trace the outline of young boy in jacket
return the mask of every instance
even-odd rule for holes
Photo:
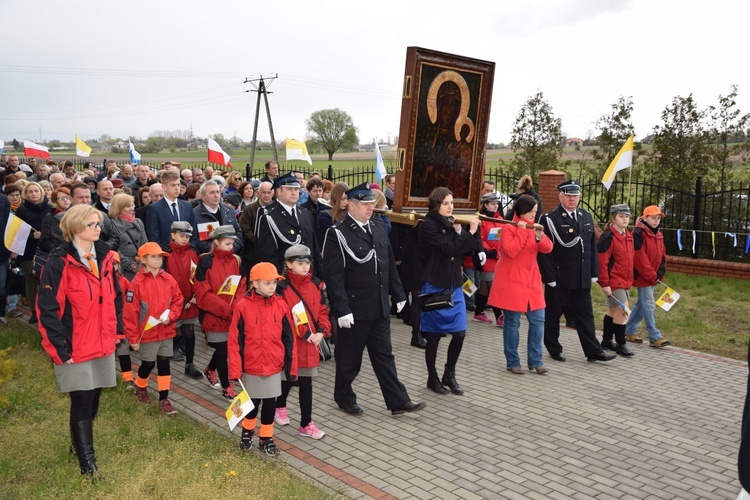
[[[134,278],[126,295],[123,310],[123,318],[127,337],[133,350],[140,353],[141,364],[137,373],[135,396],[143,404],[151,404],[147,389],[149,375],[156,364],[157,370],[157,384],[159,392],[159,409],[166,415],[173,415],[177,413],[168,398],[171,383],[170,360],[173,353],[173,339],[176,334],[174,323],[180,316],[183,306],[183,297],[176,280],[162,269],[163,257],[167,255],[156,242],[148,242],[140,247],[136,258],[141,264],[141,270]]]
[[[265,262],[254,265],[250,272],[253,290],[237,301],[232,317],[228,338],[229,377],[233,380],[242,378],[245,387],[251,396],[255,408],[242,421],[243,430],[239,447],[243,452],[251,449],[259,406],[262,406],[259,448],[269,456],[278,455],[279,451],[273,441],[273,432],[276,398],[281,395],[282,370],[288,382],[295,382],[297,378],[297,365],[294,347],[293,323],[290,309],[283,297],[276,293],[277,281],[284,278],[278,274],[274,264]]]
[[[641,320],[645,321],[651,347],[661,348],[672,344],[669,340],[663,338],[655,323],[655,310],[654,287],[663,277],[666,272],[666,252],[663,240],[663,235],[659,230],[660,222],[665,215],[656,204],[645,208],[642,216],[637,220],[633,235],[635,252],[634,257],[634,284],[638,292],[637,302],[628,319],[625,330],[628,342],[642,343],[643,339],[636,334],[637,327]]]

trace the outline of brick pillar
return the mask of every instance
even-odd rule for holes
[[[549,170],[539,174],[537,187],[537,191],[541,198],[543,206],[545,211],[549,211],[555,209],[559,203],[558,196],[559,190],[557,189],[557,185],[565,181],[567,173],[554,170]]]

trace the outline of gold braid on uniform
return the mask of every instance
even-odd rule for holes
[[[370,250],[366,256],[362,258],[358,258],[351,249],[348,244],[345,238],[337,228],[333,228],[337,236],[340,246],[353,260],[359,264],[364,264],[370,261],[374,257],[376,253],[374,248],[370,249]],[[379,273],[378,272],[378,268],[377,259],[375,259],[375,274]]]
[[[566,248],[571,248],[580,242],[581,248],[583,253],[585,253],[585,249],[583,241],[580,235],[576,236],[577,237],[567,243],[563,241],[558,233],[556,228],[553,222],[545,215],[545,219],[547,220],[547,226],[555,240],[562,246]]]

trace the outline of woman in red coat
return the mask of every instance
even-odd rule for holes
[[[514,214],[513,221],[518,225],[507,225],[502,232],[499,261],[496,270],[497,274],[504,277],[503,286],[493,286],[490,292],[489,301],[491,305],[502,309],[505,319],[503,329],[504,347],[507,369],[515,374],[524,374],[518,353],[520,318],[521,313],[525,313],[529,324],[527,347],[528,368],[542,374],[549,372],[542,362],[542,343],[545,313],[545,303],[541,277],[537,262],[537,253],[551,253],[553,246],[551,240],[544,234],[542,226],[534,223],[537,210],[537,201],[530,195],[521,195],[516,201],[513,208]],[[532,232],[527,226],[534,228]]]

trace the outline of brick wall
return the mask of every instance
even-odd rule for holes
[[[750,264],[724,261],[715,261],[707,259],[696,259],[678,256],[667,256],[667,272],[672,271],[692,275],[712,276],[739,279],[750,280]]]
[[[559,204],[558,197],[559,190],[557,189],[557,185],[565,181],[567,176],[565,172],[550,170],[539,174],[537,185],[537,192],[540,196],[542,200],[543,210],[548,211],[553,210]]]

